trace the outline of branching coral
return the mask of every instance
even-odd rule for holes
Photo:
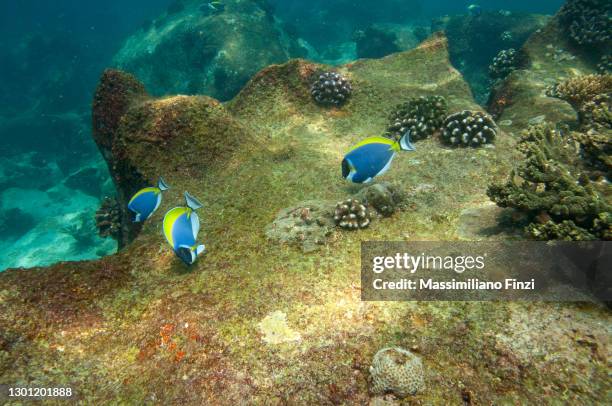
[[[601,74],[612,73],[612,55],[607,54],[609,55],[603,55],[600,60],[597,66],[598,70]]]
[[[501,51],[497,54],[489,67],[489,74],[491,78],[496,79],[502,79],[504,78],[513,71],[517,69],[519,65],[519,55],[515,49],[511,48],[510,49]]]
[[[483,112],[464,110],[464,111],[453,114],[446,118],[444,124],[441,138],[444,143],[455,146],[468,147],[466,146],[476,147],[493,142],[497,132],[497,127],[492,118]]]
[[[440,129],[447,114],[447,103],[444,97],[440,96],[430,96],[411,99],[404,103],[397,106],[390,116],[390,124],[384,136],[398,140],[409,130],[410,134],[411,140],[417,140],[424,139],[431,136]]]
[[[334,219],[337,225],[344,229],[354,230],[368,227],[371,221],[370,214],[368,208],[359,201],[354,199],[347,199],[346,201],[340,202],[335,206]]]
[[[601,44],[612,39],[612,4],[607,0],[569,0],[561,9],[559,13],[559,17],[566,30],[569,35],[576,43],[580,45]]]
[[[598,95],[612,92],[612,74],[601,75],[593,74],[591,75],[583,75],[570,78],[547,89],[547,95],[551,97],[556,97],[564,100],[571,104],[578,112],[586,102],[593,100],[594,97]]]
[[[312,85],[311,89],[311,93],[314,99],[318,104],[330,106],[339,106],[345,103],[352,93],[352,87],[349,81],[338,73],[334,72],[322,72],[316,79]]]
[[[518,166],[505,184],[495,184],[490,186],[487,191],[488,196],[501,207],[511,207],[526,213],[531,223],[525,230],[533,237],[539,239],[566,239],[581,240],[610,239],[612,235],[612,208],[604,195],[607,184],[593,182],[589,179],[590,169],[581,158],[580,148],[574,136],[563,135],[547,124],[532,127],[524,133],[519,142],[519,149],[525,154],[525,158]]]

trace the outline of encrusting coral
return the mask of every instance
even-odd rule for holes
[[[612,206],[607,202],[603,189],[607,186],[599,182],[594,182],[590,179],[591,171],[588,161],[581,159],[580,139],[572,135],[563,134],[546,124],[531,127],[523,134],[519,143],[519,149],[525,154],[525,158],[517,167],[505,184],[490,185],[487,191],[488,196],[501,207],[512,207],[526,214],[530,223],[525,230],[535,239],[593,240],[598,239],[608,240],[612,239]]]
[[[489,67],[489,74],[491,78],[496,79],[502,79],[504,78],[513,71],[517,69],[519,64],[519,54],[515,49],[511,48],[509,49],[500,51],[494,59]]]
[[[465,110],[454,114],[447,117],[444,123],[441,138],[444,143],[455,146],[468,147],[477,147],[485,144],[492,143],[497,133],[497,126],[491,117],[485,113],[476,111]]]
[[[352,199],[348,199],[344,201],[337,203],[334,214],[334,220],[339,227],[351,230],[354,230],[368,227],[371,221],[370,213],[367,207],[358,200]]]
[[[415,394],[424,387],[424,375],[422,361],[418,356],[406,350],[397,347],[395,348],[384,348],[377,352],[372,360],[372,364],[369,369],[371,378],[371,392],[376,395],[383,395],[390,392],[399,398],[403,398]]]
[[[105,197],[100,207],[96,212],[95,217],[96,225],[100,236],[105,238],[110,237],[114,239],[119,239],[121,231],[121,212],[119,204],[115,198]]]
[[[577,44],[582,45],[601,44],[612,39],[612,26],[611,21],[612,3],[607,0],[568,0],[561,9],[559,13],[560,20],[564,26],[567,33]]]
[[[337,72],[324,72],[318,75],[311,88],[311,94],[316,102],[319,104],[327,106],[339,106],[345,103],[352,93],[352,86],[348,80]]]
[[[411,99],[395,107],[389,118],[390,124],[385,133],[385,136],[398,140],[409,130],[411,140],[419,140],[427,138],[431,136],[440,129],[448,111],[446,99],[440,96],[421,97]]]

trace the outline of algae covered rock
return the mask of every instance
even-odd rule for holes
[[[404,398],[410,395],[413,395],[424,388],[424,373],[421,359],[416,355],[411,352],[398,347],[382,349],[375,354],[369,369],[371,381],[370,391],[376,395],[382,395],[390,392],[400,398]]]
[[[477,147],[494,142],[497,132],[497,126],[491,117],[485,113],[476,111],[466,110],[453,114],[447,117],[444,122],[441,138],[442,142],[451,146],[470,147]]]
[[[273,222],[266,227],[265,234],[268,239],[275,242],[292,244],[300,246],[305,253],[314,251],[324,245],[333,231],[334,227],[334,207],[332,203],[324,201],[307,201],[294,206],[280,211]]]
[[[396,186],[386,182],[381,182],[364,188],[357,193],[354,198],[364,202],[368,206],[372,208],[382,215],[386,217],[390,216],[403,207],[406,197],[406,193]]]
[[[440,129],[447,114],[448,110],[446,99],[441,96],[420,96],[422,97],[410,99],[406,102],[395,107],[389,118],[390,122],[389,126],[385,132],[385,136],[398,140],[409,130],[411,140],[420,140],[430,137]]]
[[[606,197],[608,185],[604,182],[593,181],[588,177],[592,172],[588,162],[583,161],[575,136],[563,135],[548,125],[544,124],[531,128],[523,134],[518,147],[524,153],[525,158],[510,176],[506,183],[490,185],[487,191],[488,196],[501,207],[512,207],[527,215],[531,223],[527,226],[526,231],[535,239],[609,240],[612,236],[612,207]]]

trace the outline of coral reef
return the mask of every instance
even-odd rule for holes
[[[465,110],[460,112],[452,114],[445,119],[441,136],[441,140],[447,145],[466,147],[476,147],[494,142],[497,132],[497,127],[492,118],[485,113],[476,111]]]
[[[602,44],[612,39],[612,4],[606,0],[568,0],[561,9],[558,14],[560,20],[564,26],[568,35],[579,45]]]
[[[398,347],[381,349],[375,355],[369,368],[371,383],[371,393],[378,395],[383,395],[390,392],[400,398],[404,398],[410,395],[414,395],[424,388],[424,374],[422,362],[418,356],[407,350]]]
[[[595,130],[612,129],[612,96],[609,92],[608,94],[601,94],[594,96],[591,100],[584,103],[579,112],[580,121],[585,128]]]
[[[368,208],[358,200],[354,199],[349,199],[337,203],[334,212],[334,221],[339,227],[350,230],[354,230],[366,228],[371,224],[371,217]]]
[[[121,209],[116,199],[109,197],[105,197],[102,202],[99,209],[96,211],[95,216],[96,225],[99,235],[104,238],[110,237],[117,240],[119,239],[121,230]]]
[[[444,120],[448,113],[447,103],[445,98],[441,96],[430,96],[422,97],[412,99],[395,107],[389,118],[390,124],[385,133],[385,136],[398,140],[409,130],[411,140],[419,140],[427,138],[431,136],[441,128]]]
[[[326,106],[340,106],[346,102],[352,93],[352,86],[348,80],[337,72],[323,72],[315,76],[317,76],[311,87],[311,94],[314,100],[319,104]]]
[[[580,149],[575,145],[576,137],[565,136],[548,125],[544,124],[531,128],[523,134],[519,143],[519,149],[525,154],[525,158],[517,167],[505,184],[493,184],[488,188],[487,193],[491,199],[501,207],[511,207],[525,213],[531,222],[526,231],[533,237],[539,239],[577,239],[582,240],[605,239],[609,240],[612,236],[612,207],[607,201],[602,189],[607,186],[589,180],[589,169],[580,158]]]
[[[519,55],[515,49],[511,48],[509,49],[500,51],[494,59],[489,67],[489,74],[491,78],[496,79],[502,79],[504,78],[513,71],[518,68],[519,62]]]

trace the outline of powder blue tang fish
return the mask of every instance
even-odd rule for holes
[[[186,207],[177,207],[168,211],[164,217],[163,222],[163,232],[166,239],[176,254],[185,264],[190,265],[194,263],[199,255],[205,251],[205,246],[196,243],[200,225],[199,217],[195,211],[203,206],[201,203],[187,192],[185,192]]]
[[[142,222],[148,219],[157,209],[161,203],[162,199],[162,192],[170,188],[160,176],[157,187],[150,187],[144,188],[135,193],[128,203],[128,209],[133,212],[134,215],[133,222]]]
[[[346,179],[355,183],[366,183],[383,174],[390,168],[391,163],[397,152],[402,151],[414,151],[415,149],[410,140],[408,131],[398,142],[381,136],[367,138],[356,145],[346,154],[342,162],[342,176]]]

